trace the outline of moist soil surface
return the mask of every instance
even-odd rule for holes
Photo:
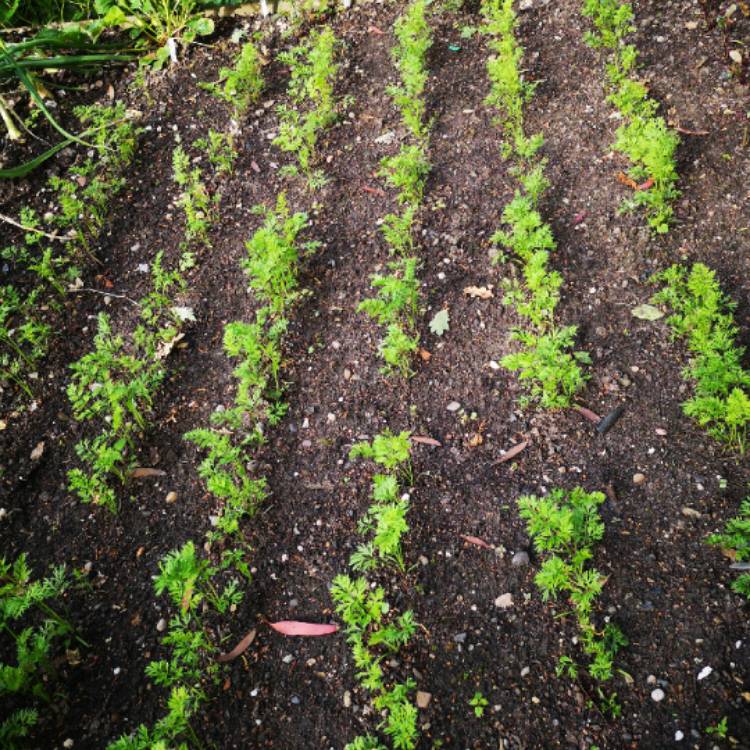
[[[200,250],[185,301],[197,318],[169,358],[169,375],[155,402],[138,461],[167,475],[133,480],[119,490],[119,513],[81,504],[66,488],[66,471],[78,465],[73,446],[88,431],[74,420],[65,393],[70,364],[91,349],[96,314],[106,309],[116,331],[132,330],[135,310],[126,299],[82,291],[67,302],[51,352],[40,367],[32,405],[6,390],[3,397],[0,547],[8,559],[26,551],[37,574],[61,562],[85,574],[90,585],[69,591],[63,605],[88,645],[77,664],[58,664],[59,697],[46,709],[30,747],[96,748],[164,714],[165,692],[143,675],[148,661],[166,655],[156,623],[170,611],[151,581],[164,554],[190,540],[201,544],[217,505],[196,472],[202,454],[181,437],[233,400],[235,378],[220,343],[225,322],[250,319],[257,306],[240,266],[246,242],[262,220],[251,210],[285,190],[291,207],[311,216],[304,238],[322,243],[303,262],[302,285],[307,291],[292,313],[284,364],[288,412],[256,457],[254,470],[267,477],[272,496],[242,529],[252,548],[253,578],[237,611],[214,627],[229,648],[255,627],[256,640],[227,670],[192,725],[206,748],[341,749],[359,733],[374,732],[378,718],[357,682],[345,635],[288,639],[266,624],[278,620],[336,621],[328,588],[358,543],[357,521],[369,505],[371,465],[347,460],[351,443],[389,428],[433,438],[441,445],[415,444],[405,572],[380,576],[392,606],[413,609],[422,628],[388,670],[397,679],[413,678],[432,699],[419,713],[420,748],[643,748],[732,746],[704,731],[726,716],[734,747],[750,747],[750,609],[732,590],[729,560],[704,540],[736,513],[750,482],[749,463],[724,449],[681,413],[691,387],[680,377],[689,355],[662,321],[639,321],[630,312],[655,292],[649,276],[675,262],[704,262],[716,269],[724,290],[736,300],[740,344],[750,344],[750,172],[747,87],[729,74],[722,32],[705,28],[697,1],[634,2],[643,75],[671,125],[682,129],[675,227],[665,236],[650,235],[642,215],[617,212],[630,189],[616,178],[628,165],[610,150],[618,123],[605,97],[602,56],[585,45],[578,0],[535,1],[519,15],[526,76],[539,84],[526,112],[528,132],[544,132],[549,187],[541,208],[558,241],[551,265],[564,276],[559,322],[578,326],[578,343],[594,360],[578,402],[602,416],[622,405],[625,413],[605,436],[576,410],[519,409],[519,380],[496,364],[513,346],[508,337],[517,320],[502,302],[501,281],[517,272],[511,263],[493,264],[490,239],[516,183],[500,154],[501,132],[485,104],[487,48],[482,34],[465,31],[482,23],[476,8],[434,14],[427,97],[431,170],[418,220],[423,350],[414,378],[383,378],[377,353],[380,330],[355,307],[370,293],[369,278],[389,261],[378,221],[398,205],[376,170],[406,135],[385,87],[394,81],[392,25],[402,4],[365,3],[330,20],[342,45],[336,94],[352,98],[320,143],[319,160],[330,180],[316,193],[279,171],[290,160],[271,143],[279,125],[275,105],[286,101],[287,68],[270,61],[264,100],[239,123],[234,174],[209,178],[208,189],[222,198],[209,249]],[[234,58],[233,30],[257,21],[226,19],[206,45],[191,47],[181,64],[149,77],[147,89],[131,86],[133,70],[110,72],[87,91],[69,94],[66,103],[104,98],[108,89],[142,113],[138,151],[95,250],[99,261],[83,271],[84,286],[136,299],[148,291],[148,276],[138,270],[162,249],[166,261],[177,259],[184,225],[170,166],[177,138],[196,159],[195,138],[230,127],[227,107],[198,86]],[[558,486],[607,492],[601,512],[607,530],[592,562],[607,578],[596,612],[618,624],[631,643],[617,657],[616,693],[623,715],[613,720],[599,710],[595,683],[555,677],[558,656],[576,653],[575,628],[563,602],[543,602],[533,580],[539,564],[517,510],[517,498]],[[47,170],[1,188],[0,212],[14,216],[27,202],[44,212]],[[437,338],[427,324],[442,307],[450,312],[450,329]],[[271,29],[267,57],[296,42]],[[476,718],[468,702],[477,690],[490,702],[483,717]],[[489,300],[464,294],[469,285],[493,288]],[[529,444],[512,462],[497,461],[521,440]],[[748,21],[741,18],[734,34],[748,42]],[[513,554],[526,551],[528,564],[513,565]],[[480,537],[491,549],[465,541],[461,535]],[[56,170],[75,157],[62,153]],[[43,440],[41,459],[30,453]],[[512,605],[495,604],[506,593]]]

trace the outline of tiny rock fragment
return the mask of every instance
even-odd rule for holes
[[[513,604],[513,599],[511,593],[505,593],[495,599],[495,606],[504,609],[510,608]]]
[[[176,492],[175,491],[171,491],[166,495],[165,500],[165,502],[169,503],[173,503],[177,500],[178,496]]]
[[[734,62],[740,65],[742,65],[743,60],[742,55],[738,50],[732,50],[729,52],[729,56],[732,60]]]
[[[167,623],[165,619],[164,618],[160,618],[156,624],[156,628],[158,632],[162,632],[166,629],[167,625]]]
[[[447,405],[446,409],[450,412],[454,412],[458,411],[461,407],[460,403],[456,401],[452,401]]]
[[[423,709],[427,708],[432,698],[432,694],[428,692],[422,691],[417,691],[416,696],[416,701],[418,708]]]
[[[345,708],[347,708],[351,707],[351,694],[348,690],[344,692],[343,697],[343,704]]]
[[[655,428],[655,433],[660,436],[665,436],[667,435],[667,431],[665,429],[661,428]]]
[[[511,563],[512,567],[523,567],[529,564],[529,556],[527,552],[522,550],[515,553],[512,558]]]
[[[67,738],[63,743],[63,747],[67,750],[74,747],[74,740],[70,738]]]
[[[635,485],[642,485],[646,480],[646,476],[642,473],[639,472],[634,474],[632,480]]]
[[[655,688],[651,693],[651,697],[654,702],[661,702],[665,697],[665,692],[660,688]]]
[[[706,665],[700,672],[697,677],[698,682],[699,681],[703,680],[709,676],[713,671],[712,667]]]
[[[688,506],[683,506],[681,510],[682,515],[691,518],[695,518],[697,519],[702,517],[702,514],[698,511]]]
[[[30,457],[32,461],[37,461],[42,457],[44,450],[45,445],[44,441],[40,441],[31,452]]]

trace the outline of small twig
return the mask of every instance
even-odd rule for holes
[[[50,234],[34,227],[26,226],[5,215],[0,214],[0,221],[3,221],[25,231],[41,235],[53,240],[67,242],[71,240],[71,238],[54,234]]]
[[[124,295],[110,292],[106,292],[99,290],[91,288],[82,287],[77,289],[69,289],[69,291],[74,292],[89,292],[99,294],[105,296],[116,298],[123,299],[131,303],[136,306],[140,307],[140,303]]]

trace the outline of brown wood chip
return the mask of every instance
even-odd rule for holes
[[[166,472],[162,470],[153,468],[144,467],[140,467],[134,469],[130,475],[134,478],[140,478],[158,476],[166,476]]]

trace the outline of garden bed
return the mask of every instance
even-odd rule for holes
[[[65,486],[83,428],[72,417],[67,397],[68,365],[90,351],[97,313],[106,309],[117,332],[133,327],[132,304],[146,292],[148,276],[138,269],[159,251],[176,262],[183,233],[170,169],[176,132],[184,143],[229,127],[227,109],[196,83],[213,80],[238,52],[230,37],[239,20],[223,20],[208,45],[191,47],[184,62],[150,78],[148,88],[130,87],[132,71],[109,75],[97,89],[143,112],[138,147],[95,250],[102,263],[83,270],[83,288],[112,292],[111,298],[81,290],[56,319],[60,330],[35,382],[33,410],[5,390],[0,433],[0,545],[8,559],[26,551],[35,572],[63,562],[91,583],[67,593],[64,606],[89,648],[81,648],[81,663],[58,665],[62,698],[43,711],[32,747],[98,748],[162,714],[165,692],[144,675],[145,666],[163,653],[157,623],[167,615],[166,601],[154,596],[152,579],[164,554],[207,533],[215,503],[195,471],[202,455],[182,437],[233,398],[232,362],[221,351],[222,326],[230,320],[250,320],[257,306],[240,266],[246,242],[261,223],[252,206],[273,205],[279,192],[310,214],[304,237],[322,244],[301,261],[300,286],[310,291],[294,308],[283,350],[288,412],[256,455],[254,468],[267,476],[271,496],[244,526],[254,576],[236,613],[218,626],[228,649],[255,627],[255,642],[234,661],[191,724],[208,747],[338,748],[377,724],[365,692],[360,690],[343,632],[320,638],[287,638],[269,629],[269,620],[338,621],[328,589],[357,545],[357,522],[368,506],[371,469],[347,457],[352,443],[390,428],[432,438],[440,445],[415,444],[405,572],[378,572],[393,607],[413,610],[421,627],[392,670],[432,696],[419,712],[420,748],[659,748],[675,746],[731,746],[705,730],[725,717],[736,747],[750,747],[750,621],[747,601],[728,588],[736,575],[719,549],[704,543],[732,517],[748,491],[749,461],[714,441],[681,411],[691,387],[681,379],[689,354],[664,323],[631,315],[657,291],[648,277],[676,262],[703,262],[716,270],[724,292],[737,301],[738,343],[750,346],[750,154],[747,86],[728,76],[720,31],[706,31],[697,2],[634,2],[642,72],[667,121],[681,133],[674,225],[666,235],[653,235],[638,212],[620,216],[616,208],[631,189],[616,177],[629,165],[610,149],[618,123],[604,96],[601,55],[584,44],[579,0],[535,1],[519,14],[526,77],[539,83],[526,111],[528,133],[544,131],[549,187],[539,207],[558,242],[549,264],[564,277],[556,319],[578,326],[577,346],[591,354],[590,379],[576,401],[600,415],[624,405],[623,417],[603,436],[574,408],[549,412],[518,406],[519,379],[496,364],[514,347],[507,338],[517,316],[500,301],[511,263],[493,265],[490,239],[517,184],[500,152],[502,134],[486,104],[488,51],[475,10],[434,13],[426,95],[431,166],[415,229],[424,315],[420,316],[421,352],[412,379],[382,377],[378,326],[355,308],[370,293],[370,276],[390,261],[377,221],[396,208],[395,195],[375,172],[408,136],[385,88],[397,78],[389,53],[401,4],[364,3],[330,22],[343,45],[335,96],[352,96],[338,123],[319,138],[319,163],[331,179],[316,192],[279,171],[290,159],[271,143],[279,124],[274,105],[286,100],[287,67],[274,61],[265,68],[266,91],[240,122],[233,175],[207,180],[209,194],[221,190],[219,210],[180,304],[191,307],[196,318],[169,357],[168,374],[153,404],[152,426],[142,437],[137,465],[162,470],[165,476],[134,479],[118,490],[119,513],[79,502]],[[543,602],[533,581],[539,565],[515,501],[559,486],[607,493],[600,513],[607,529],[593,560],[607,580],[598,603],[631,641],[615,662],[633,680],[615,679],[620,718],[603,715],[589,682],[555,677],[555,665],[576,632],[563,602]],[[0,214],[13,215],[29,200],[43,214],[42,174],[0,188]],[[438,338],[428,324],[441,308],[449,309],[451,327]],[[468,701],[479,690],[489,703],[477,718]],[[500,462],[503,452],[526,440],[529,444],[513,461]],[[463,293],[470,285],[492,290],[488,300]],[[4,245],[18,239],[14,229],[3,224]],[[270,52],[290,44],[273,33]],[[464,540],[462,534],[484,539],[492,550]],[[748,43],[750,18],[736,30]]]

